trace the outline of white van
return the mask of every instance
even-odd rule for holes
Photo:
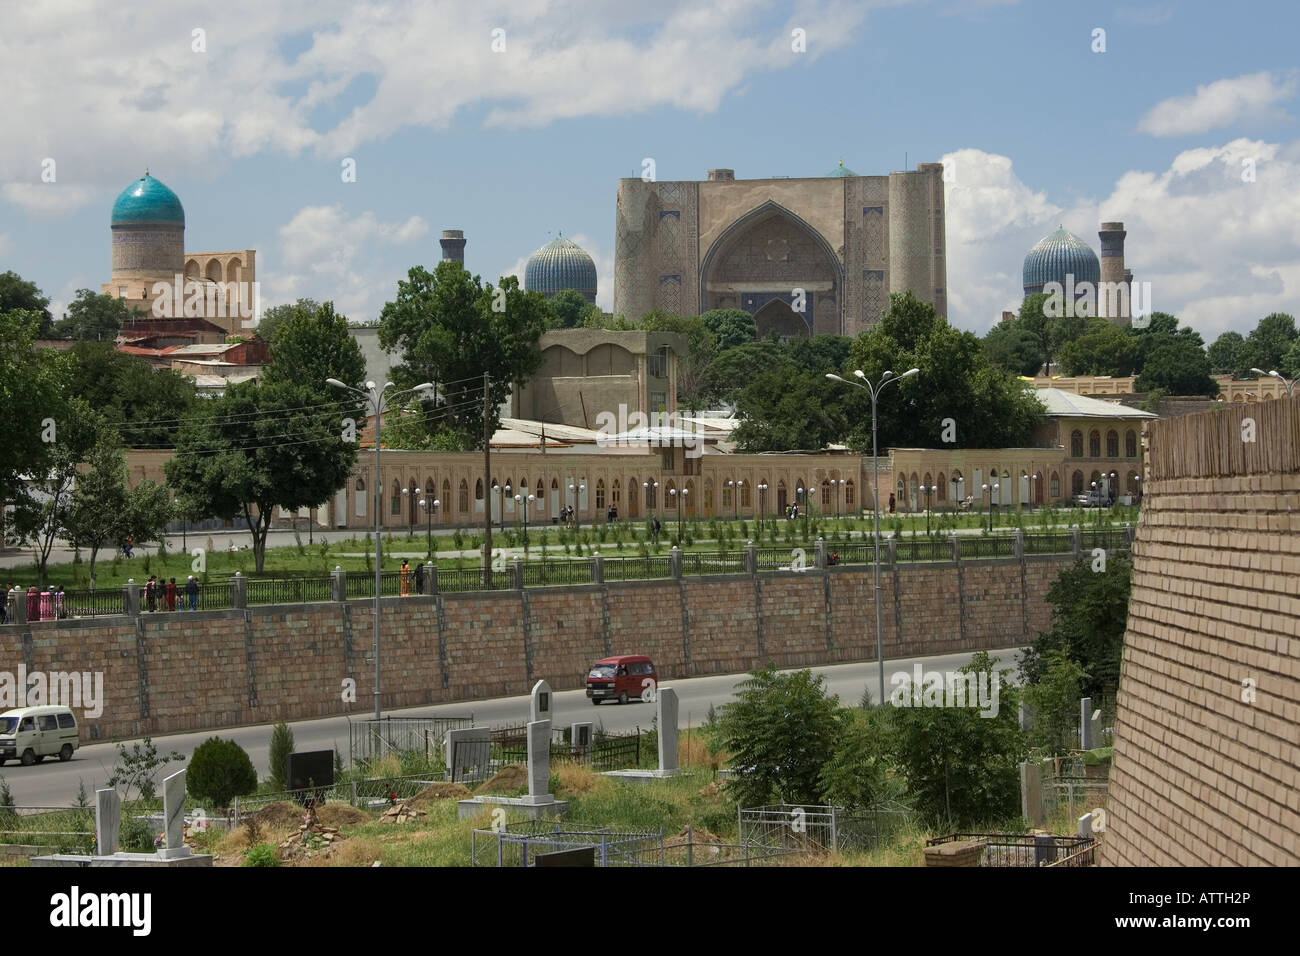
[[[0,714],[0,767],[9,759],[18,759],[25,767],[40,762],[47,756],[57,755],[61,761],[68,761],[79,745],[79,732],[75,716],[69,708],[58,706],[42,706],[14,709]]]

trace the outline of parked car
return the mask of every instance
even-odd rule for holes
[[[1106,495],[1099,491],[1091,491],[1074,496],[1074,503],[1080,507],[1089,508],[1105,507],[1108,503],[1108,499]]]
[[[69,708],[58,706],[42,706],[14,709],[0,715],[0,767],[8,760],[17,758],[25,767],[40,762],[47,756],[57,755],[61,761],[68,761],[79,745],[79,732],[75,716]]]
[[[626,703],[631,699],[651,699],[658,684],[658,677],[651,658],[641,655],[622,655],[603,659],[592,666],[586,678],[586,693],[594,705],[600,704],[603,700],[616,699],[621,703]]]

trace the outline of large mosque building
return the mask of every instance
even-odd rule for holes
[[[250,330],[256,322],[255,249],[227,252],[186,252],[184,247],[185,213],[179,198],[170,188],[147,173],[124,190],[115,200],[111,218],[112,252],[111,281],[101,286],[101,293],[124,299],[151,318],[207,319],[233,334]]]
[[[743,309],[755,316],[760,338],[774,332],[783,337],[835,334],[854,336],[876,324],[892,293],[910,292],[947,316],[944,185],[942,164],[920,164],[916,170],[864,177],[840,165],[824,177],[740,180],[731,169],[709,170],[707,180],[655,182],[642,179],[620,179],[617,198],[614,311],[633,321],[654,308],[685,316],[723,308]]]
[[[1091,295],[1092,301],[1088,314],[1127,324],[1131,323],[1134,308],[1140,304],[1132,300],[1133,272],[1125,267],[1124,242],[1127,234],[1123,222],[1103,222],[1100,227],[1101,259],[1081,238],[1061,227],[1035,244],[1026,255],[1023,264],[1023,295],[1058,292],[1078,304]]]

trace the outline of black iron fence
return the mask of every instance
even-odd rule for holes
[[[264,605],[330,601],[334,595],[329,574],[307,574],[245,578],[247,605]],[[553,560],[534,558],[521,564],[524,586],[574,585],[592,582],[592,561],[585,557]],[[892,553],[898,563],[942,562],[952,560],[950,535],[938,534],[883,538],[881,560],[885,563]],[[66,617],[93,617],[125,614],[126,588],[68,589],[61,600]],[[672,576],[672,559],[666,554],[603,558],[605,581],[660,579]],[[682,575],[735,574],[746,572],[746,550],[745,549],[680,552]],[[1015,535],[1003,533],[958,536],[961,559],[1010,558],[1016,556]],[[754,549],[758,571],[815,567],[816,548],[806,544],[801,547],[758,547]],[[872,539],[825,542],[828,564],[868,566],[876,560]],[[1131,550],[1131,529],[1093,529],[1079,531],[1079,547],[1085,557],[1097,548],[1118,552]],[[485,590],[482,568],[438,567],[436,588],[440,593]],[[1070,554],[1075,546],[1072,532],[1030,532],[1023,535],[1024,555]],[[418,583],[414,565],[407,572],[388,570],[380,573],[381,596],[393,597],[432,592],[429,581]],[[196,610],[223,610],[231,608],[230,579],[211,576],[199,583]],[[191,606],[183,581],[177,581],[174,603],[168,600],[164,587],[158,589],[151,609],[142,582],[139,603],[143,612],[185,611]],[[374,572],[353,571],[345,575],[345,595],[350,599],[374,598]],[[514,575],[506,564],[492,571],[491,589],[512,588]],[[38,611],[37,619],[56,619],[58,600],[52,600],[45,612]]]

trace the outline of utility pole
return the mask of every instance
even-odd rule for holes
[[[490,589],[492,585],[492,529],[491,506],[492,497],[491,484],[490,442],[491,438],[490,421],[490,380],[489,373],[485,372],[483,376],[483,430],[484,452],[484,511],[483,579],[485,588]]]

